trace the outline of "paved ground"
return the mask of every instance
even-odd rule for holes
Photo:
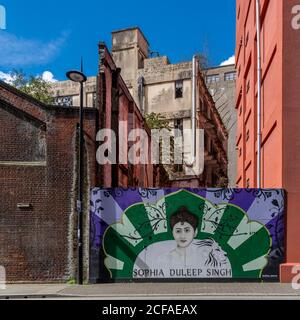
[[[61,284],[21,284],[7,285],[6,289],[0,291],[0,299],[10,299],[19,298],[40,299],[44,298],[51,299],[148,299],[243,299],[300,299],[300,290],[294,290],[290,284],[267,283],[128,283],[119,283],[117,284],[108,284],[86,285],[82,286]]]

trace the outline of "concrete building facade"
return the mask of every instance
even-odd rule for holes
[[[140,111],[144,115],[154,113],[159,114],[169,121],[169,127],[179,129],[191,129],[192,91],[192,61],[175,64],[171,64],[166,56],[149,58],[149,43],[139,28],[129,28],[112,32],[112,56],[117,67],[121,69],[122,78]],[[184,166],[176,167],[180,171],[168,170],[170,178],[173,182],[173,186],[217,186],[226,184],[228,179],[227,162],[227,143],[228,135],[226,126],[224,126],[209,92],[206,87],[203,74],[199,72],[197,86],[197,101],[198,127],[206,130],[205,140],[205,172],[199,177],[188,177],[183,174]],[[53,84],[53,92],[56,99],[63,100],[63,96],[68,100],[71,96],[75,101],[75,91],[70,85],[68,81]],[[202,102],[208,110],[208,117],[213,119],[214,130],[207,130],[201,122],[201,108]],[[223,101],[219,99],[216,103],[228,104],[223,100],[232,98],[232,94],[227,94],[227,91],[233,92],[232,87],[225,87],[226,95],[222,95]],[[187,136],[184,142],[189,151],[191,145],[191,137]],[[92,107],[92,100],[86,99],[87,105]],[[96,78],[90,78],[90,84],[94,82]],[[87,88],[86,97],[90,94]],[[183,157],[189,157],[188,152]],[[88,87],[93,89],[93,84]],[[234,141],[235,137],[229,140]],[[228,105],[232,105],[231,100]],[[234,180],[231,176],[230,181]]]
[[[56,82],[52,84],[52,90],[54,98],[54,104],[60,106],[68,106],[66,107],[78,106],[80,103],[80,99],[78,90],[78,86],[76,83],[69,81],[64,81]],[[93,108],[96,107],[97,101],[97,77],[88,77],[87,81],[84,86],[84,91],[83,102],[84,106]]]
[[[116,63],[121,69],[121,73],[138,106],[143,114],[147,114],[156,113],[168,120],[170,128],[191,129],[192,103],[192,61],[174,64],[171,64],[167,56],[149,57],[150,47],[147,40],[139,28],[130,28],[123,30],[119,30],[112,33],[112,54]],[[227,158],[225,161],[227,149],[227,132],[220,118],[206,86],[204,81],[197,81],[197,90],[198,128],[202,128],[206,130],[205,141],[206,156],[205,163],[205,172],[201,175],[200,179],[190,178],[183,173],[185,165],[181,166],[181,173],[177,170],[169,170],[170,179],[173,181],[173,186],[200,186],[215,186],[219,185],[221,179],[227,178]],[[207,106],[214,119],[215,132],[211,134],[201,123],[201,104]],[[189,136],[184,138],[184,143],[187,147],[187,150],[191,150],[191,137]],[[224,160],[220,161],[214,156],[219,153]],[[203,80],[203,76],[200,71],[197,76]],[[189,151],[183,157],[190,157]],[[219,141],[222,147],[217,146]]]
[[[294,276],[291,271],[293,266],[300,264],[300,238],[299,229],[300,221],[299,208],[300,186],[300,154],[299,133],[300,111],[299,105],[300,97],[299,85],[300,81],[300,66],[299,62],[300,46],[299,16],[295,9],[299,2],[295,0],[261,0],[259,10],[261,25],[259,34],[257,34],[256,0],[237,0],[236,5],[237,10],[236,17],[237,24],[236,39],[236,60],[237,78],[236,107],[238,111],[238,136],[237,141],[238,153],[237,186],[242,187],[258,187],[258,176],[260,176],[262,188],[284,188],[287,194],[286,245],[286,253],[285,262],[281,267],[281,281],[290,282]],[[259,37],[261,48],[261,70],[262,74],[261,91],[261,117],[258,121],[257,96],[258,92],[257,69],[257,43]],[[261,173],[258,172],[258,159],[257,155],[259,148],[261,153]],[[261,143],[260,149],[257,141],[261,134]],[[261,126],[261,131],[257,131],[259,122]]]
[[[227,148],[228,166],[228,187],[236,187],[237,165],[237,150],[236,146],[237,130],[237,112],[235,106],[236,69],[234,65],[225,65],[227,66],[222,66],[211,68],[204,70],[204,76],[206,80],[206,84],[215,103],[215,105],[219,113],[228,133],[228,144]]]

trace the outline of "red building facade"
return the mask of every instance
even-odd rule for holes
[[[259,10],[261,29],[257,37],[256,0],[237,0],[236,4],[237,12],[236,52],[237,88],[236,107],[238,111],[238,134],[237,139],[238,157],[238,174],[237,183],[238,187],[258,187],[258,137],[261,133],[261,171],[260,176],[262,188],[284,188],[287,192],[286,261],[281,268],[281,281],[289,282],[294,276],[291,272],[293,266],[300,264],[300,241],[299,228],[300,220],[298,199],[300,195],[300,155],[299,132],[300,110],[299,106],[300,96],[299,84],[300,80],[300,65],[299,61],[300,49],[300,20],[298,6],[299,2],[295,0],[261,0]],[[258,92],[257,71],[257,43],[260,38],[262,79],[261,86],[261,132],[257,131],[258,125],[257,96]]]

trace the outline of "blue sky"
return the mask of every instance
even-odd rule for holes
[[[21,69],[30,74],[41,74],[45,71],[50,71],[56,79],[65,80],[65,71],[79,67],[81,54],[85,64],[85,72],[88,76],[95,75],[97,71],[98,56],[97,43],[102,40],[111,48],[111,31],[128,27],[139,26],[149,40],[152,50],[168,56],[172,63],[190,60],[193,54],[199,52],[205,52],[208,56],[211,65],[218,65],[233,55],[235,46],[235,0],[212,0],[208,1],[196,0],[177,1],[173,0],[152,0],[147,2],[139,0],[122,1],[84,0],[86,1],[58,0],[45,1],[37,0],[0,0],[0,5],[4,5],[6,9],[7,30],[0,30],[0,73],[6,73],[14,68]]]

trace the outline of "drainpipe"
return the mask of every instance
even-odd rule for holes
[[[197,86],[197,75],[198,59],[197,55],[193,55],[192,66],[192,114],[191,118],[192,122],[192,146],[191,150],[192,158],[191,162],[186,164],[188,167],[192,167],[194,164],[196,160],[196,117],[197,99],[196,101],[197,95],[197,90],[196,92]]]
[[[261,81],[262,77],[261,72],[262,72],[261,67],[261,55],[260,32],[261,27],[260,14],[260,0],[256,0],[256,12],[257,44],[257,85],[258,89],[257,100],[257,188],[261,188],[261,145],[262,141],[261,124]]]

